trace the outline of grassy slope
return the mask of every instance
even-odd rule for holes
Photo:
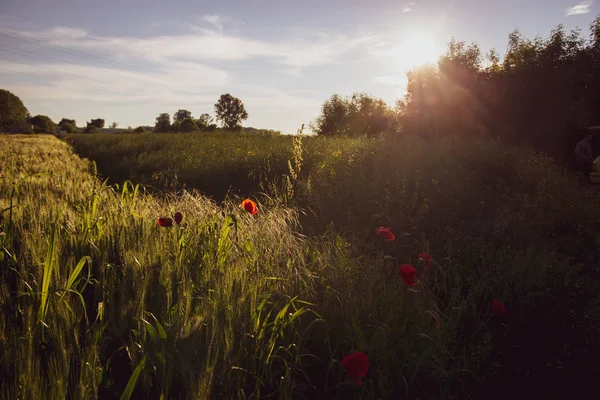
[[[120,396],[135,367],[145,360],[135,395],[164,395],[192,398],[236,398],[279,391],[279,398],[318,397],[337,398],[444,398],[477,394],[539,395],[542,389],[559,394],[562,382],[581,383],[598,371],[588,365],[597,354],[595,326],[582,315],[596,316],[597,286],[585,276],[592,224],[587,218],[596,212],[591,203],[578,195],[576,186],[544,157],[488,141],[472,143],[445,141],[426,143],[416,140],[394,143],[326,141],[312,140],[304,154],[321,150],[321,161],[309,163],[311,190],[301,190],[297,199],[308,214],[304,232],[333,220],[335,228],[313,237],[299,235],[297,212],[263,196],[258,217],[250,217],[229,200],[220,208],[206,198],[190,195],[158,197],[112,191],[89,176],[90,165],[73,155],[65,144],[51,137],[1,137],[1,208],[7,207],[12,183],[33,172],[54,172],[53,176],[26,179],[20,187],[9,228],[8,212],[2,215],[4,259],[1,263],[0,373],[5,379],[2,397],[40,398],[43,393],[56,397],[86,398]],[[109,139],[85,136],[89,156],[108,165],[128,159],[134,174],[138,166],[121,146],[145,146],[155,151],[138,154],[135,159],[157,159],[157,166],[170,163],[179,143],[156,136]],[[397,276],[395,265],[410,261],[422,249],[431,250],[436,261],[428,273],[418,266],[421,283],[411,292]],[[362,389],[356,389],[337,364],[344,354],[360,349],[369,355],[371,366]],[[159,229],[154,218],[183,211],[185,229]],[[399,238],[393,243],[383,243],[372,232],[380,224],[392,225]],[[510,313],[502,319],[489,317],[489,302],[493,296],[504,301]],[[47,311],[40,314],[45,265],[52,268]],[[91,258],[70,287],[77,292],[64,292],[75,264],[85,255]],[[284,140],[260,149],[261,153],[284,153]],[[179,149],[206,146],[199,137]],[[350,150],[326,153],[329,142]],[[229,228],[225,216],[234,214],[236,223]],[[523,384],[534,388],[532,393],[522,392]],[[108,157],[107,148],[120,156]]]

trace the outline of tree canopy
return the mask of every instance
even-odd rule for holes
[[[590,126],[600,124],[600,37],[600,16],[591,25],[589,38],[584,38],[578,29],[567,33],[561,24],[551,31],[547,38],[537,37],[528,40],[517,29],[509,34],[507,50],[503,58],[493,49],[488,55],[486,64],[477,45],[453,40],[436,66],[424,67],[408,73],[407,95],[398,104],[405,133],[435,136],[451,134],[490,134],[508,141],[526,144],[560,158],[571,159],[573,142],[579,140],[577,133]]]
[[[326,136],[345,135],[356,136],[365,135],[369,137],[375,137],[387,132],[396,132],[398,126],[395,112],[389,108],[383,100],[375,98],[365,93],[356,93],[351,96],[344,98],[337,94],[333,95],[323,103],[320,115],[313,124],[312,128],[317,134]]]
[[[229,94],[223,94],[215,105],[216,118],[221,124],[225,128],[232,130],[239,129],[241,121],[248,119],[248,114],[245,109],[243,102],[239,99]]]
[[[87,127],[93,126],[99,129],[103,129],[105,125],[105,120],[100,118],[96,119],[93,119],[89,122],[87,123]]]
[[[0,89],[0,128],[1,128],[17,121],[23,121],[29,118],[29,113],[20,98],[7,90]]]
[[[156,121],[154,131],[158,133],[165,133],[170,131],[171,129],[170,117],[169,113],[161,113],[156,119]]]
[[[37,115],[29,119],[29,121],[34,127],[34,131],[37,133],[55,133],[56,125],[48,116],[42,115]]]

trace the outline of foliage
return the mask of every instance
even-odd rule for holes
[[[579,132],[588,127],[600,123],[600,114],[595,112],[600,106],[600,68],[594,60],[598,60],[600,16],[592,23],[590,38],[586,40],[577,29],[567,34],[562,24],[557,26],[546,39],[539,37],[527,39],[517,30],[509,34],[507,50],[502,60],[495,50],[488,55],[489,66],[483,67],[481,53],[477,45],[453,40],[449,45],[447,53],[439,60],[437,67],[426,67],[410,72],[408,78],[407,95],[400,104],[401,118],[406,133],[413,133],[425,136],[444,136],[450,134],[480,134],[485,132],[510,142],[525,144],[565,161],[571,161],[574,145],[580,138]]]
[[[76,121],[73,119],[62,118],[58,125],[59,129],[68,133],[75,133],[77,132]]]
[[[203,130],[207,128],[212,124],[213,124],[213,118],[208,114],[206,113],[202,113],[196,122],[199,129]]]
[[[109,125],[109,128],[114,129],[116,129],[118,126],[119,125],[118,122],[114,121]]]
[[[96,119],[93,119],[89,122],[87,122],[87,126],[85,127],[95,127],[99,129],[103,129],[105,125],[105,120],[100,118]]]
[[[167,113],[161,113],[156,119],[155,127],[154,132],[161,133],[171,132],[169,131],[171,130],[170,115]]]
[[[217,121],[219,121],[223,127],[229,130],[235,130],[239,129],[241,121],[248,119],[248,114],[245,109],[243,102],[238,98],[234,97],[229,94],[222,94],[214,107]]]
[[[84,129],[83,133],[92,134],[100,133],[101,132],[99,128],[96,126],[88,123],[87,127]]]
[[[58,124],[58,126],[62,128],[64,124],[65,125],[68,125],[77,126],[76,123],[76,121],[74,119],[62,118]]]
[[[137,126],[139,127],[135,128],[134,133],[145,133],[146,131],[144,127],[142,126]]]
[[[173,121],[176,122],[181,123],[185,120],[188,119],[192,119],[192,115],[190,111],[183,109],[179,109],[173,116]]]
[[[24,121],[29,117],[29,113],[20,98],[7,90],[3,89],[0,89],[0,128],[8,125],[16,121]]]
[[[192,118],[187,118],[189,119],[184,119],[181,123],[179,127],[179,131],[184,133],[196,131],[198,130],[198,127],[196,123]]]
[[[329,99],[325,101],[321,108],[321,113],[314,123],[312,128],[318,135],[331,136],[340,135],[376,137],[386,133],[395,133],[398,128],[396,114],[390,110],[383,100],[374,98],[364,93],[355,93],[351,97],[343,98],[337,94],[332,95]]]
[[[56,125],[48,116],[42,115],[37,115],[29,119],[29,121],[34,127],[34,131],[37,133],[55,133]]]

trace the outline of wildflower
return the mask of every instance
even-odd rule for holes
[[[181,212],[176,212],[174,216],[175,223],[179,225],[182,222],[183,216]]]
[[[395,235],[392,233],[391,228],[380,227],[376,229],[376,233],[387,241],[391,241],[395,240]]]
[[[171,227],[173,222],[171,218],[161,217],[157,220],[158,225],[162,227]]]
[[[417,277],[416,276],[417,272],[413,266],[412,265],[404,264],[399,267],[399,271],[402,278],[405,282],[407,286],[411,288],[415,286],[418,281]]]
[[[491,311],[494,316],[497,316],[502,315],[507,313],[505,307],[502,302],[498,301],[500,300],[493,299],[491,305]]]
[[[255,203],[251,200],[247,199],[242,202],[241,206],[247,211],[251,214],[254,215],[258,212],[256,203]]]
[[[362,385],[361,378],[365,376],[368,371],[369,363],[368,357],[365,353],[361,352],[355,352],[344,357],[341,362],[341,365],[345,370],[347,374],[359,387]]]
[[[424,270],[429,270],[430,266],[431,266],[432,256],[428,253],[423,252],[418,255],[419,261],[423,262]]]

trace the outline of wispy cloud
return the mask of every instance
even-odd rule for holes
[[[57,27],[43,31],[12,31],[13,33],[41,41],[51,45],[56,45],[77,50],[90,51],[121,61],[126,60],[144,60],[157,63],[169,63],[175,60],[182,60],[203,62],[210,61],[236,61],[254,58],[261,58],[290,67],[300,68],[335,63],[348,52],[371,41],[371,37],[357,35],[353,37],[323,33],[310,33],[302,38],[281,39],[274,41],[259,40],[239,35],[223,33],[223,17],[209,15],[202,19],[214,28],[208,29],[202,26],[191,26],[189,33],[181,35],[167,35],[144,37],[121,37],[92,35],[84,30],[67,27]]]
[[[230,27],[236,24],[224,16],[208,15],[199,19],[184,32],[170,35],[156,34],[144,37],[99,35],[89,31],[70,26],[59,26],[44,30],[2,28],[12,38],[6,44],[12,60],[0,59],[0,86],[17,93],[24,101],[47,104],[54,109],[61,109],[57,104],[77,104],[91,114],[97,112],[99,105],[125,110],[130,106],[145,110],[150,114],[185,107],[194,110],[210,111],[219,95],[228,92],[243,99],[248,110],[258,110],[253,114],[267,120],[271,109],[294,109],[295,116],[312,115],[322,102],[323,94],[319,94],[275,89],[261,83],[261,79],[245,69],[245,65],[297,77],[307,68],[345,62],[356,51],[366,49],[377,40],[373,35],[361,34],[344,35],[328,32],[284,33],[272,40],[255,38]],[[149,123],[148,118],[122,111],[125,124]]]
[[[403,13],[407,13],[411,11],[412,11],[416,4],[415,2],[409,2],[403,6],[402,11]]]
[[[222,16],[216,15],[206,15],[202,17],[203,21],[207,22],[216,28],[218,31],[222,33],[224,24],[228,19],[228,18]]]
[[[590,12],[591,10],[591,6],[593,5],[594,1],[585,1],[566,9],[565,12],[567,16],[578,15],[586,14]]]

